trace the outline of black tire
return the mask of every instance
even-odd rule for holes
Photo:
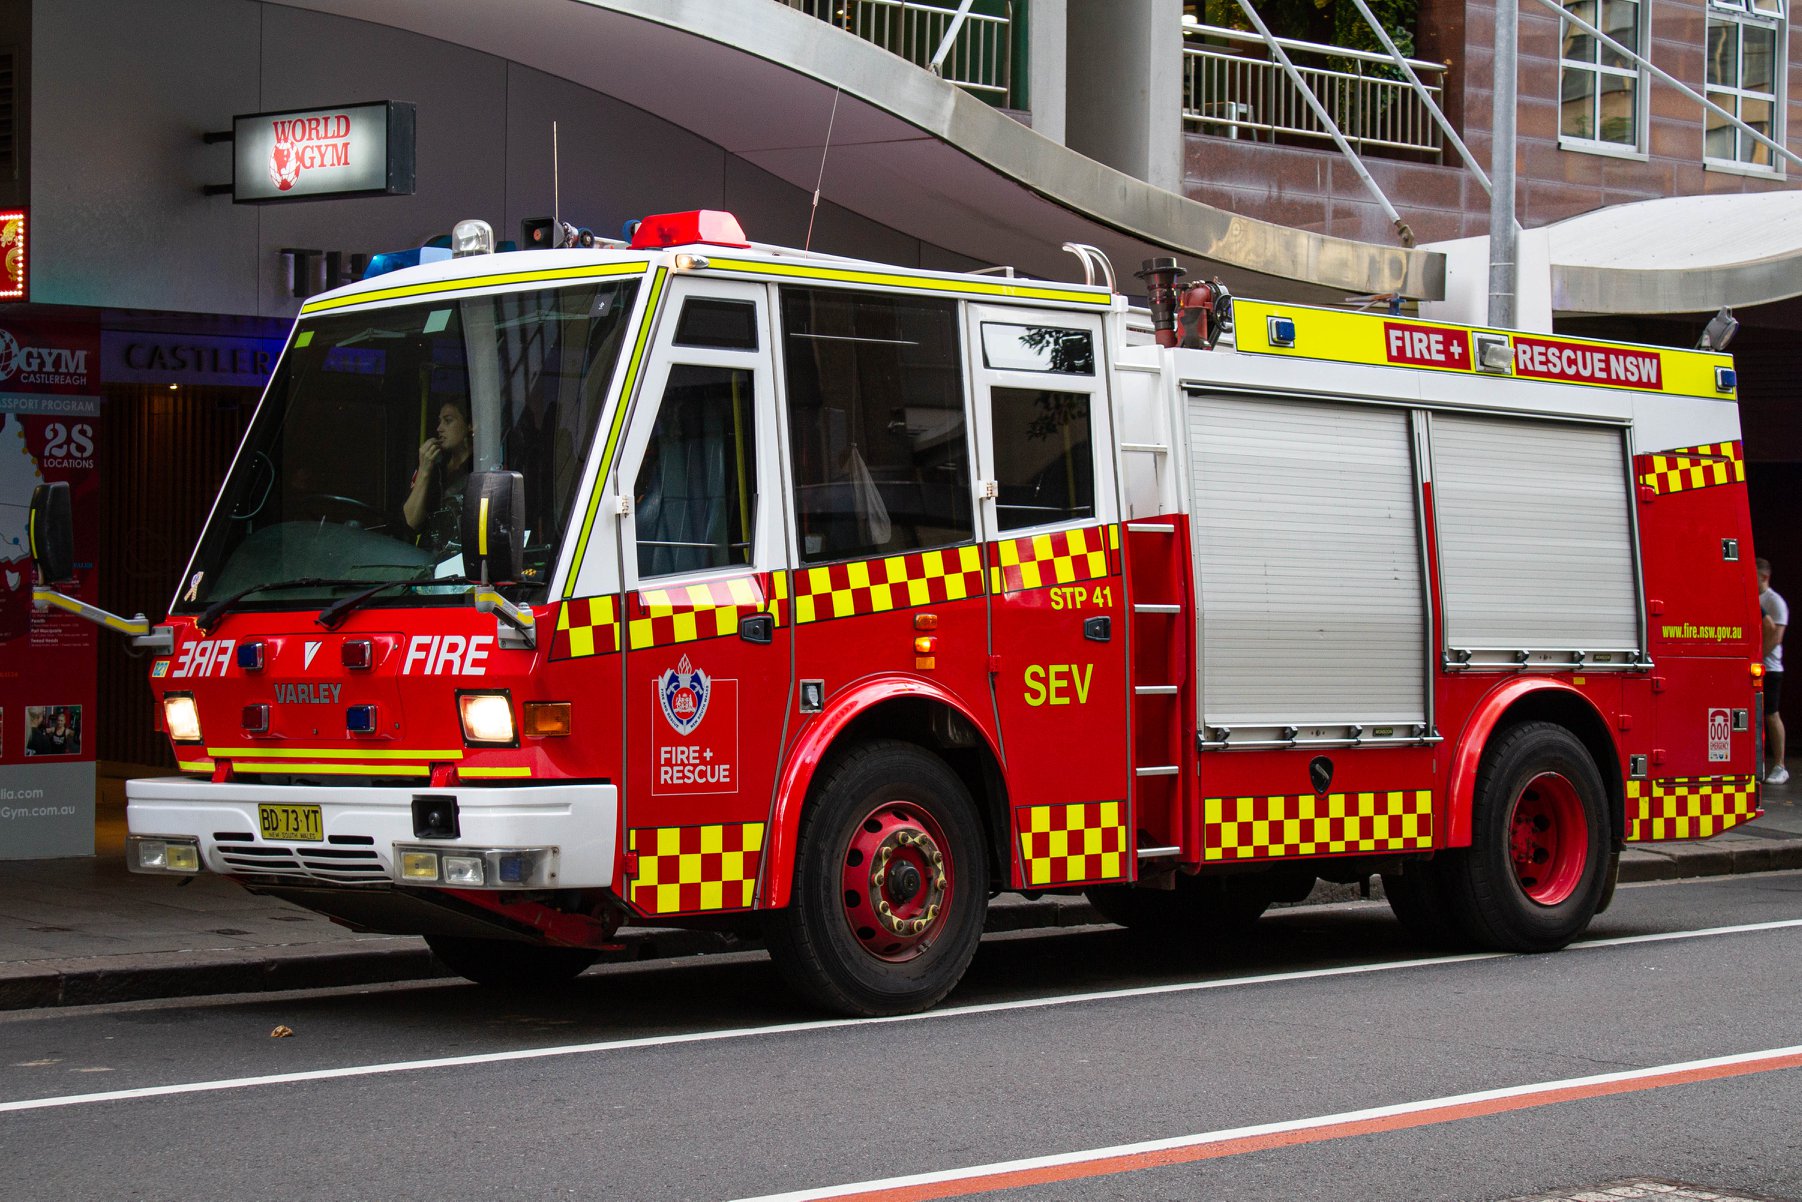
[[[1460,924],[1445,894],[1438,863],[1422,861],[1408,864],[1402,873],[1382,875],[1385,897],[1394,915],[1411,937],[1424,945],[1435,948],[1456,947],[1465,942]]]
[[[857,1017],[915,1013],[939,1002],[961,979],[980,941],[990,885],[980,819],[964,784],[941,759],[914,744],[884,740],[860,745],[825,768],[802,821],[790,904],[766,917],[766,937],[771,955],[790,988],[820,1007]]]
[[[1501,951],[1540,952],[1563,948],[1585,929],[1597,910],[1606,886],[1611,843],[1604,783],[1587,749],[1569,730],[1548,721],[1522,723],[1497,736],[1485,751],[1476,782],[1470,849],[1444,857],[1442,875],[1446,896],[1465,933],[1482,946]],[[1517,847],[1516,835],[1525,832],[1528,846]]]
[[[1178,873],[1173,890],[1164,890],[1123,885],[1093,886],[1084,891],[1090,902],[1106,920],[1148,935],[1186,934],[1214,942],[1242,936],[1274,901],[1277,882],[1260,874],[1224,876],[1194,876]]]
[[[548,988],[568,983],[598,960],[599,952],[587,949],[545,946],[513,940],[429,935],[424,938],[435,956],[455,973],[484,986],[523,990]]]

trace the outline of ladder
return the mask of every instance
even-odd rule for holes
[[[1123,551],[1127,601],[1130,606],[1131,763],[1134,780],[1137,858],[1195,860],[1195,847],[1184,798],[1193,770],[1194,682],[1192,621],[1182,605],[1190,565],[1186,525],[1178,514],[1124,521]]]

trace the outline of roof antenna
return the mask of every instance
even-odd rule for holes
[[[553,123],[553,219],[552,232],[558,246],[566,241],[560,219],[560,183],[558,141],[558,123],[554,118]]]
[[[825,140],[822,149],[822,155],[816,187],[813,193],[808,227],[804,244],[804,253],[810,252],[811,238],[818,207],[827,155],[829,151],[841,88],[835,87],[833,104]]]

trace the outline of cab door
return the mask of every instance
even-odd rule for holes
[[[614,488],[631,514],[620,522],[627,766],[624,787],[628,903],[646,916],[724,912],[752,907],[791,680],[790,634],[781,603],[787,584],[766,289],[756,285],[689,277],[673,280],[642,390],[634,406]]]
[[[1112,456],[1101,321],[1093,315],[972,305],[966,314],[976,405],[980,521],[988,552],[991,617],[991,675],[1004,751],[1020,884],[1028,888],[1131,879],[1135,865],[1130,811],[1127,710],[1127,635]]]

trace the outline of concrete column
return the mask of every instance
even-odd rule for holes
[[[1181,190],[1183,154],[1181,116],[1182,63],[1181,0],[1068,0],[1068,69],[1066,145],[1153,185],[1173,191]]]
[[[1025,0],[1030,6],[1027,24],[1028,95],[1033,130],[1060,144],[1066,141],[1068,14],[1067,0]]]

